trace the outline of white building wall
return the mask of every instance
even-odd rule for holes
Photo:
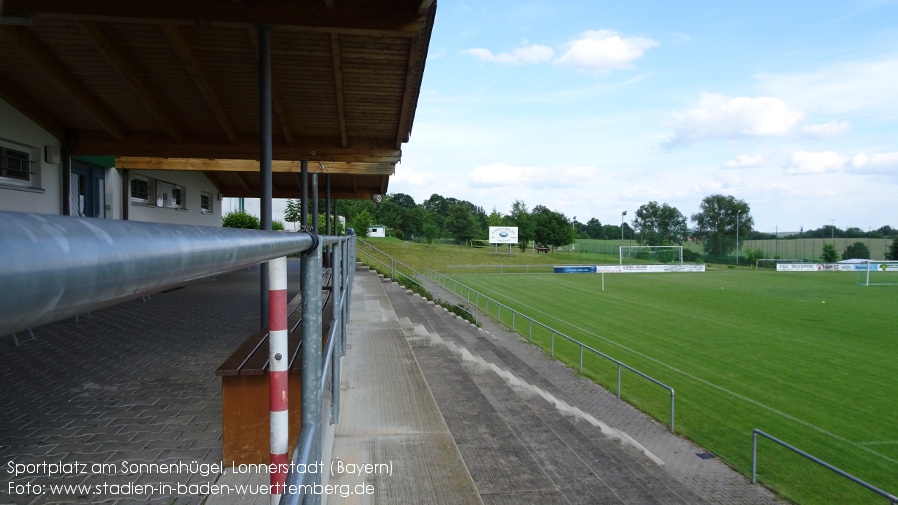
[[[161,181],[185,187],[186,193],[186,210],[161,207],[131,202],[130,194],[126,200],[129,205],[129,220],[138,221],[215,226],[221,226],[222,218],[222,208],[221,203],[218,199],[218,190],[202,173],[187,171],[183,172],[163,170],[129,170],[130,175],[142,175],[157,181]],[[107,192],[111,186],[117,187],[119,192],[118,197],[114,199],[113,213],[118,206],[117,216],[121,216],[122,197],[121,199],[122,183],[120,176],[115,183],[107,179]],[[211,214],[205,214],[201,213],[201,192],[207,192],[211,197]]]
[[[0,141],[15,149],[31,152],[32,166],[32,181],[30,186],[22,186],[12,182],[0,179],[0,210],[38,213],[45,214],[61,214],[61,164],[47,162],[44,148],[48,146],[57,153],[60,153],[61,142],[4,101],[0,100]]]

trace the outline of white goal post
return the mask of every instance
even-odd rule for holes
[[[683,246],[619,246],[619,256],[620,264],[623,265],[624,258],[648,260],[655,261],[658,263],[674,263],[683,264]]]
[[[855,266],[858,275],[857,280],[857,285],[870,286],[889,286],[898,285],[898,261],[890,260],[869,260]]]

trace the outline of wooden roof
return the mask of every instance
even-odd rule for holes
[[[257,23],[271,24],[273,98],[273,159],[289,161],[309,159],[311,172],[331,173],[332,193],[343,198],[362,198],[386,191],[388,178],[401,156],[401,145],[409,140],[436,9],[436,0],[155,0],[151,2],[114,0],[2,0],[0,16],[0,97],[61,139],[70,138],[72,154],[118,156],[122,168],[202,169],[226,196],[259,196],[258,166],[244,162],[259,159],[259,112]],[[297,197],[298,162],[274,168],[274,197]]]

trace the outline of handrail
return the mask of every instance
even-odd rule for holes
[[[427,278],[425,275],[415,270],[410,266],[387,255],[388,260],[392,263],[389,265],[378,259],[366,251],[359,249],[358,251],[375,262],[390,270],[390,276],[391,280],[396,280],[399,275],[416,284],[426,291],[433,293],[434,297],[439,300],[438,294],[421,283],[417,278]],[[476,325],[476,313],[470,311],[461,305],[454,303],[447,299],[445,301],[454,307],[470,315],[474,319]],[[412,272],[413,276],[407,275],[399,270],[396,266],[402,266]],[[362,243],[386,255],[383,251],[378,250],[366,242]]]
[[[764,432],[758,429],[754,429],[752,435],[752,475],[751,484],[757,483],[757,437],[760,435],[804,457],[846,478],[879,495],[890,500],[890,504],[894,505],[898,504],[898,497],[874,486],[820,459]]]
[[[555,357],[555,334],[579,346],[579,373],[583,375],[583,353],[585,349],[610,361],[617,365],[617,397],[621,399],[621,372],[622,368],[629,370],[670,392],[670,432],[675,432],[675,390],[670,386],[624,363],[545,324],[535,320],[500,302],[436,271],[428,268],[427,273],[434,284],[439,285],[449,292],[448,288],[439,283],[438,277],[444,279],[468,290],[467,303],[472,303],[470,299],[471,292],[476,295],[475,304],[475,312],[480,310],[480,298],[484,299],[486,303],[486,314],[492,317],[489,311],[489,303],[493,302],[497,307],[497,321],[501,322],[501,311],[503,307],[512,313],[512,323],[511,330],[517,332],[515,325],[515,315],[520,316],[529,322],[529,341],[533,342],[533,323],[542,327],[550,332],[551,348],[551,356]],[[464,300],[453,288],[450,292],[454,295]]]
[[[7,212],[0,212],[0,236],[4,245],[4,264],[0,276],[0,335],[6,335],[100,309],[122,301],[161,291],[192,280],[237,269],[309,249],[315,242],[310,233],[294,233],[112,220]],[[11,286],[22,286],[22,289],[5,289]]]

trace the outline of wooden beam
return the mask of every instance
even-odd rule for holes
[[[373,2],[370,7],[354,8],[330,8],[326,1],[316,5],[301,5],[296,2],[261,0],[249,2],[243,1],[197,0],[155,0],[151,2],[94,0],[3,0],[3,11],[37,14],[37,18],[56,15],[69,18],[92,19],[99,21],[118,21],[158,23],[162,22],[187,25],[237,24],[241,25],[263,23],[279,26],[289,26],[312,30],[335,31],[367,35],[401,35],[418,33],[425,28],[428,19],[415,10],[402,6],[394,6],[389,2]]]
[[[17,89],[4,80],[0,78],[0,98],[7,102],[13,107],[33,121],[39,126],[61,141],[64,137],[64,127],[59,121],[43,108],[36,104]]]
[[[166,110],[156,99],[144,83],[143,79],[133,68],[103,32],[98,23],[86,19],[77,23],[93,44],[112,66],[125,80],[142,101],[152,115],[175,142],[183,142],[183,136]]]
[[[335,9],[336,6],[335,1],[336,0],[324,0],[324,3],[327,8],[331,10]]]
[[[337,103],[337,111],[340,128],[341,138],[341,145],[345,148],[349,147],[344,95],[343,69],[342,60],[342,54],[340,42],[340,36],[332,32],[331,37],[332,54]]]
[[[421,39],[418,37],[412,37],[409,42],[409,51],[406,67],[405,80],[400,112],[399,113],[395,147],[400,150],[402,143],[409,141],[409,111],[412,105],[410,102],[416,91],[415,81],[416,77],[417,62],[419,50],[418,44]]]
[[[288,144],[292,144],[294,140],[294,134],[289,119],[289,115],[281,94],[279,91],[277,76],[272,68],[271,84],[272,82],[272,98],[273,104],[279,124],[285,140]],[[256,27],[254,26],[248,29],[251,44],[258,62],[258,36]]]
[[[0,26],[0,33],[21,50],[23,54],[29,57],[35,65],[45,72],[60,88],[74,99],[111,135],[118,141],[126,140],[127,135],[118,121],[94,95],[50,53],[41,44],[26,28],[10,26]]]
[[[220,100],[211,83],[205,75],[199,62],[179,27],[165,23],[162,27],[191,77],[208,104],[221,127],[232,144],[239,144],[239,137],[232,123],[226,113]]]
[[[116,168],[123,169],[164,170],[183,171],[224,172],[259,172],[259,162],[254,160],[213,159],[179,158],[137,157],[123,156],[116,158]],[[329,163],[322,169],[317,163],[309,164],[309,173],[339,174],[393,175],[395,171],[395,166],[388,163]],[[274,160],[272,164],[272,171],[279,173],[299,173],[301,169],[300,161],[282,161]]]
[[[242,137],[239,145],[232,144],[216,135],[208,136],[187,137],[183,143],[172,142],[166,134],[133,134],[125,141],[121,142],[113,140],[101,132],[93,131],[80,131],[72,154],[81,155],[93,155],[99,152],[117,156],[176,158],[196,158],[257,160],[259,155],[258,145],[255,136]],[[292,160],[309,159],[326,163],[342,162],[347,163],[398,163],[401,159],[401,150],[392,148],[392,138],[389,146],[383,146],[381,142],[363,140],[355,142],[364,146],[349,148],[334,146],[335,139],[317,139],[320,143],[306,144],[317,140],[304,138],[291,145],[276,141],[273,147],[273,156],[275,160]]]
[[[418,8],[417,12],[419,16],[423,16],[427,14],[433,4],[435,0],[421,0]]]

